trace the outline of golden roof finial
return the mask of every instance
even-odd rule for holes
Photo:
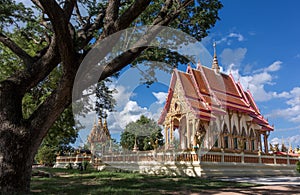
[[[200,60],[198,60],[197,66],[197,70],[200,70],[202,65]]]
[[[218,64],[218,61],[216,51],[216,42],[213,43],[214,50],[214,54],[212,68],[213,69],[217,71],[219,74],[220,68]]]
[[[108,139],[111,139],[110,131],[109,133],[106,117],[104,120],[103,130],[106,135]]]
[[[98,120],[98,127],[102,128],[103,124],[102,123],[102,117],[99,117]]]

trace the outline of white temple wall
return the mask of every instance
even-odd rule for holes
[[[251,123],[252,119],[249,115],[227,109],[227,114],[219,116],[217,116],[216,120],[209,123],[206,121],[201,121],[195,116],[187,102],[184,95],[182,87],[180,82],[176,82],[174,89],[173,97],[170,103],[170,107],[164,124],[166,128],[165,130],[166,142],[166,149],[174,143],[175,135],[178,135],[179,143],[177,147],[183,150],[193,148],[195,132],[200,128],[200,124],[203,124],[206,131],[204,142],[201,147],[208,148],[212,148],[216,140],[218,141],[217,147],[225,147],[225,142],[224,137],[220,136],[220,134],[222,135],[224,129],[224,125],[226,125],[228,130],[228,135],[224,135],[228,137],[228,149],[239,149],[240,146],[237,147],[237,140],[239,141],[244,140],[246,146],[246,150],[250,150],[257,151],[260,146],[260,141],[259,136],[257,133],[254,133],[255,139],[249,137],[251,128],[255,132],[256,132],[261,128],[259,125]],[[218,138],[213,130],[213,123],[217,124]],[[234,125],[237,130],[237,134],[233,135]],[[245,133],[242,137],[242,131],[244,127]],[[176,129],[176,131],[172,130]]]
[[[237,129],[238,134],[240,134],[239,121],[239,120],[237,112],[233,112],[233,114],[231,118],[231,130],[232,132],[234,125]]]
[[[240,122],[241,124],[241,128],[240,126],[242,132],[243,127],[244,128],[246,133],[246,137],[250,136],[249,135],[249,132],[247,126],[246,119],[245,121],[245,117],[243,114]]]

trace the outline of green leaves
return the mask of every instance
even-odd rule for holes
[[[99,117],[103,118],[107,118],[107,112],[111,112],[114,111],[114,108],[116,104],[116,100],[113,98],[113,94],[117,92],[115,89],[111,89],[107,86],[111,81],[108,79],[99,82],[96,87],[96,106],[95,110]]]
[[[140,150],[152,150],[160,146],[164,145],[163,136],[161,132],[162,130],[153,119],[148,118],[143,115],[141,115],[140,119],[135,122],[131,122],[127,124],[125,129],[121,136],[120,145],[125,149],[132,150],[136,140],[136,142],[139,149]]]
[[[18,22],[25,22],[31,20],[32,17],[33,19],[33,13],[32,9],[25,7],[23,3],[17,3],[13,0],[2,0],[0,4],[0,32],[3,33],[3,29],[6,28],[10,28],[11,25],[14,24],[18,26],[19,26]]]

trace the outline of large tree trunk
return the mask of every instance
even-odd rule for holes
[[[27,138],[30,136],[18,133],[25,130],[23,128],[15,127],[6,123],[7,124],[1,124],[0,129],[0,180],[1,192],[10,193],[28,193],[30,189],[30,182],[32,166],[33,159],[35,152],[30,150],[30,145],[31,141]]]
[[[33,158],[36,151],[33,151],[31,144],[32,142],[30,132],[25,126],[22,122],[22,109],[21,104],[22,100],[17,90],[13,85],[8,82],[4,83],[0,83],[0,188],[1,192],[6,194],[21,193],[28,193],[30,189],[30,182]]]

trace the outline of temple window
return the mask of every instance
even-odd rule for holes
[[[229,148],[228,136],[224,136],[224,148]]]
[[[229,132],[226,124],[224,124],[223,128],[223,132],[224,138],[223,136],[224,144],[224,148],[229,148],[229,140],[228,136]]]
[[[255,149],[255,140],[251,140],[251,144],[252,148],[251,148],[253,152]]]
[[[247,139],[246,135],[247,137],[246,132],[244,127],[242,127],[241,137],[242,137],[244,144],[244,150],[247,150],[247,143],[248,143]]]
[[[213,147],[214,147],[218,148],[219,146],[219,140],[220,132],[218,130],[216,122],[215,121],[212,127],[212,129],[213,141],[212,139],[213,143]]]
[[[214,135],[214,147],[218,148],[219,146],[218,140],[219,136],[218,135]]]
[[[233,127],[233,131],[232,136],[233,134],[233,139],[234,149],[238,149],[238,136],[237,138],[238,134],[237,129],[235,125]]]
[[[234,145],[234,149],[238,149],[238,138],[236,137],[233,138]]]
[[[255,135],[253,130],[251,127],[250,132],[251,146],[251,150],[254,151],[255,149]]]
[[[246,132],[244,127],[242,127],[242,131],[241,136],[244,138],[246,138]]]
[[[247,150],[247,141],[248,140],[244,139],[244,150]]]

